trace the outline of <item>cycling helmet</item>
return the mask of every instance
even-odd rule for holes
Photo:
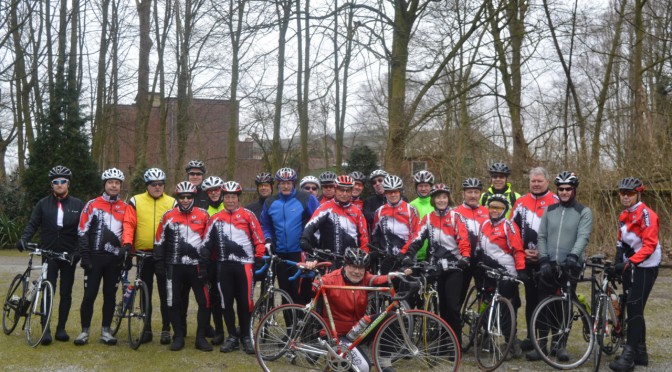
[[[434,197],[436,195],[443,193],[450,195],[451,193],[451,189],[446,185],[442,183],[438,183],[438,184],[433,185],[431,190],[430,192],[430,196]]]
[[[267,172],[261,172],[255,176],[255,184],[258,185],[263,183],[267,183],[273,185],[274,181],[274,180],[271,174]]]
[[[367,179],[367,178],[362,172],[356,171],[354,171],[350,173],[349,176],[352,177],[355,182],[360,182],[365,183]]]
[[[197,194],[197,189],[195,185],[188,181],[182,181],[176,185],[174,195],[187,194],[193,194],[193,195]]]
[[[384,190],[386,191],[401,190],[403,187],[403,182],[401,178],[397,176],[393,175],[389,175],[384,178],[382,185]]]
[[[565,185],[569,185],[575,188],[579,187],[579,180],[575,173],[567,171],[563,171],[557,175],[554,182],[556,186]]]
[[[66,167],[61,165],[57,165],[50,170],[48,175],[51,181],[52,180],[59,178],[66,178],[66,179],[70,180],[72,176],[72,173],[69,168]]]
[[[224,182],[220,177],[214,176],[209,176],[203,181],[202,186],[201,186],[203,190],[208,190],[212,189],[221,188],[224,183]]]
[[[504,209],[500,215],[494,218],[491,217],[491,220],[496,221],[498,221],[506,217],[506,215],[508,212],[511,206],[510,207],[509,201],[506,195],[502,194],[494,194],[488,197],[486,205],[488,206],[493,202],[500,202],[504,204]]]
[[[160,181],[165,182],[166,176],[164,172],[161,169],[157,168],[149,168],[144,174],[144,179],[145,183],[150,183],[156,181]]]
[[[466,178],[462,183],[462,188],[463,190],[470,189],[477,189],[481,190],[483,189],[483,185],[480,179],[476,178]]]
[[[319,190],[320,186],[320,182],[318,178],[313,176],[311,176],[310,175],[302,178],[300,182],[300,186],[302,189],[304,185],[308,183],[311,183],[316,185]]]
[[[202,161],[198,160],[190,160],[187,164],[185,168],[185,172],[186,170],[187,172],[192,169],[198,169],[202,171],[204,173],[206,172],[206,168],[204,163]]]
[[[239,195],[242,193],[242,189],[239,183],[234,181],[228,181],[223,184],[222,188],[222,192],[225,194],[234,194]]]
[[[435,180],[434,175],[430,172],[425,170],[421,170],[416,173],[413,177],[416,185],[422,183],[428,183],[433,186]]]
[[[336,182],[337,175],[333,172],[329,171],[325,171],[319,175],[319,180],[321,185],[330,184],[332,184]]]
[[[118,180],[122,182],[126,179],[123,172],[116,168],[111,168],[106,170],[102,173],[102,174],[101,178],[104,182],[108,180],[113,179]]]
[[[346,265],[360,266],[367,267],[370,261],[370,257],[367,252],[359,248],[346,248],[344,254],[344,260]]]
[[[369,180],[371,180],[376,177],[385,177],[389,175],[387,172],[381,169],[377,169],[370,173]]]
[[[337,177],[336,182],[336,186],[339,187],[350,188],[354,187],[355,180],[350,176],[348,175],[342,175]]]
[[[632,190],[640,193],[644,191],[645,189],[644,185],[640,179],[632,177],[629,177],[621,179],[618,186],[619,190]]]
[[[276,171],[275,178],[278,181],[296,181],[297,177],[296,173],[293,169],[285,167],[286,168],[280,168],[280,169]]]
[[[495,163],[491,165],[490,164],[488,171],[491,174],[498,173],[508,175],[512,174],[511,173],[511,171],[507,164],[501,163]]]

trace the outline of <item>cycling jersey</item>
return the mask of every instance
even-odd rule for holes
[[[589,240],[592,229],[592,213],[590,209],[580,204],[575,199],[566,205],[560,203],[549,206],[541,219],[538,234],[537,248],[541,257],[548,256],[551,262],[564,263],[567,255],[571,253],[576,255],[582,261],[582,257]]]
[[[74,253],[78,242],[78,225],[81,212],[85,204],[80,199],[67,195],[63,198],[59,198],[52,193],[48,196],[43,198],[37,203],[33,209],[29,220],[24,229],[21,239],[28,243],[38,229],[40,230],[40,238],[42,249],[63,252]],[[59,212],[62,216],[60,226],[58,221]]]
[[[505,269],[510,275],[517,276],[517,270],[525,270],[525,254],[522,245],[522,241],[519,229],[514,223],[509,220],[503,219],[494,223],[489,219],[482,223],[479,238],[479,245],[477,251],[479,259],[488,266]]]
[[[262,227],[265,238],[270,238],[275,242],[276,252],[280,253],[301,252],[299,244],[302,232],[305,225],[319,205],[316,198],[313,195],[301,190],[294,189],[288,196],[281,193],[268,197],[265,202],[260,222]]]
[[[627,259],[639,267],[656,267],[660,265],[662,252],[659,240],[659,220],[657,214],[641,201],[624,210],[619,217],[619,225],[618,240],[624,248],[623,251],[623,259]]]
[[[234,261],[240,263],[253,263],[255,257],[262,258],[265,251],[263,232],[257,219],[252,212],[244,208],[240,207],[232,211],[224,210],[219,212],[212,216],[208,223],[203,243],[204,253],[207,257],[211,257],[220,262]]]
[[[547,208],[551,205],[559,203],[559,197],[550,191],[540,195],[529,193],[517,199],[513,206],[513,210],[511,214],[511,220],[520,228],[523,244],[523,249],[537,249],[537,237],[540,223],[543,215]]]
[[[264,204],[267,198],[267,197],[261,198],[263,197],[260,197],[255,201],[246,205],[245,208],[253,212],[259,221],[261,221],[261,215],[263,210]]]
[[[415,207],[418,212],[418,217],[421,219],[426,215],[434,211],[434,207],[431,204],[431,199],[430,195],[425,197],[419,197],[410,202],[411,205]],[[418,261],[424,261],[426,258],[426,251],[428,244],[426,241],[418,251],[417,256]]]
[[[423,218],[420,223],[417,230],[413,233],[412,237],[401,250],[401,253],[413,257],[426,239],[429,241],[427,255],[430,259],[430,262],[434,263],[439,259],[446,259],[450,262],[455,262],[462,258],[471,256],[471,250],[466,226],[460,215],[451,210],[445,211],[436,210]]]
[[[480,201],[480,205],[486,206],[489,197],[495,194],[503,194],[508,198],[510,206],[513,206],[518,198],[521,198],[519,193],[512,191],[511,184],[507,182],[505,188],[502,190],[495,190],[493,186],[489,187],[487,191],[482,194]],[[507,213],[506,218],[509,218],[511,213],[511,208]]]
[[[210,203],[210,204],[207,209],[207,212],[209,216],[211,216],[225,208],[224,204],[220,200],[220,202],[216,204]]]
[[[351,197],[351,204],[357,207],[361,210],[363,210],[364,202],[361,198],[362,197],[353,197],[355,196]]]
[[[386,198],[384,194],[376,194],[369,197],[363,202],[363,206],[362,211],[365,217],[368,227],[371,228],[373,227],[373,221],[376,211],[382,206],[386,203]]]
[[[480,234],[482,223],[489,219],[489,213],[487,208],[479,205],[475,208],[463,203],[453,210],[460,215],[466,226],[468,233],[472,256],[474,255],[478,245],[478,238]]]
[[[372,228],[371,240],[373,245],[380,248],[393,255],[397,255],[401,249],[411,237],[412,233],[417,229],[419,221],[418,213],[416,209],[407,202],[400,200],[395,206],[388,202],[377,210],[374,219],[374,225]]]
[[[154,256],[155,260],[163,260],[167,264],[176,264],[197,265],[201,260],[201,246],[209,216],[205,210],[195,207],[192,208],[191,212],[182,212],[179,207],[176,207],[165,213],[161,220],[156,233],[155,249]]]
[[[152,250],[154,246],[155,236],[161,219],[164,213],[172,209],[176,202],[174,198],[165,194],[156,199],[147,192],[133,196],[129,201],[123,223],[122,245],[129,244],[133,244],[134,249],[147,250]]]
[[[81,214],[78,233],[79,235],[79,251],[81,255],[100,254],[111,254],[118,255],[121,244],[123,221],[127,206],[125,202],[116,198],[113,201],[107,194],[103,193],[103,195],[89,201],[84,208]]]
[[[366,222],[361,210],[349,203],[345,207],[334,200],[330,200],[318,208],[306,225],[301,239],[303,247],[318,247],[323,250],[327,250],[339,255],[343,254],[346,248],[359,247],[368,252],[368,247],[367,245],[369,241]]]
[[[202,189],[202,185],[198,186],[197,187],[197,193],[194,198],[194,204],[193,206],[207,210],[207,209],[210,204],[210,200],[208,196],[206,191]]]
[[[329,201],[334,199],[334,197],[328,198],[323,195],[320,195],[318,199],[319,204],[321,205]]]

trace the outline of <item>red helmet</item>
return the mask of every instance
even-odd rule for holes
[[[350,176],[348,175],[341,175],[336,178],[336,186],[339,187],[351,188],[354,187],[355,180]]]
[[[239,195],[242,193],[242,189],[239,183],[238,183],[234,181],[226,181],[222,186],[222,193],[225,194],[235,194]]]

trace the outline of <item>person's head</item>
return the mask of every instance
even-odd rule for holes
[[[466,178],[462,183],[462,196],[463,202],[467,205],[472,208],[476,208],[481,204],[479,204],[483,188],[483,184],[480,179],[476,178]]]
[[[349,174],[353,179],[355,183],[355,185],[353,188],[352,196],[355,198],[360,197],[364,189],[365,182],[367,181],[367,177],[362,172],[356,171],[354,171]]]
[[[504,189],[507,183],[507,179],[511,172],[511,171],[507,164],[503,163],[495,163],[490,165],[488,171],[490,173],[492,186],[496,190],[500,190]]]
[[[492,194],[488,199],[486,204],[488,209],[490,218],[492,222],[496,222],[504,218],[509,210],[510,206],[508,199],[506,195],[500,194]]]
[[[375,193],[378,195],[382,195],[384,193],[384,189],[383,188],[382,183],[385,177],[389,175],[387,172],[381,169],[376,169],[370,174],[369,179],[371,183]]]
[[[190,160],[185,167],[185,171],[187,172],[188,180],[189,181],[196,186],[200,186],[203,181],[206,170],[205,164],[199,160]]]
[[[531,169],[529,173],[529,189],[532,194],[536,195],[540,195],[547,192],[549,186],[550,180],[550,176],[544,167],[536,167]]]
[[[319,192],[320,188],[320,182],[318,178],[310,175],[302,178],[300,182],[300,188],[305,191],[311,193],[313,196],[318,197]]]
[[[228,181],[223,184],[222,188],[223,198],[224,205],[227,210],[232,211],[239,207],[239,198],[242,193],[242,188],[238,182],[232,181]]]
[[[343,271],[346,279],[354,284],[360,283],[363,279],[366,273],[370,260],[369,254],[360,248],[346,248],[344,255],[344,269]]]
[[[48,175],[51,183],[52,190],[55,195],[59,197],[64,197],[68,193],[70,181],[72,177],[72,173],[69,168],[61,165],[57,165],[50,170]]]
[[[398,203],[401,199],[402,192],[403,188],[403,182],[401,178],[395,175],[387,175],[384,179],[382,184],[386,198],[388,202],[394,205]]]
[[[261,172],[255,176],[255,181],[257,192],[261,198],[265,198],[271,195],[273,191],[274,180],[271,174],[267,172]]]
[[[202,184],[202,188],[207,194],[209,200],[213,202],[217,202],[221,200],[222,192],[222,186],[224,182],[220,177],[214,176],[210,176],[205,179]]]
[[[145,181],[147,191],[149,195],[156,199],[162,196],[164,192],[166,175],[161,169],[157,168],[149,168],[144,174],[144,183]]]
[[[326,172],[321,173],[318,178],[320,182],[320,186],[322,190],[322,194],[326,199],[331,199],[335,196],[336,180],[337,176],[334,172],[328,171],[324,171]]]
[[[104,192],[111,197],[116,197],[120,194],[122,184],[125,179],[124,173],[120,170],[116,168],[111,168],[106,170],[102,173],[101,178],[103,182]]]
[[[193,208],[195,195],[197,194],[197,189],[195,185],[188,181],[182,181],[177,184],[175,188],[174,196],[178,203],[178,207],[181,212],[186,213],[190,213]]]
[[[450,196],[451,194],[451,189],[446,185],[442,183],[438,183],[433,185],[430,194],[430,203],[436,210],[445,211],[450,204],[451,200]]]
[[[632,177],[628,177],[620,180],[618,187],[620,200],[622,204],[625,208],[629,208],[637,203],[641,200],[641,195],[645,188],[644,184],[640,179]]]
[[[335,187],[336,185],[335,194],[335,199],[338,203],[342,205],[346,205],[350,203],[355,182],[349,175],[341,175],[336,178]]]
[[[563,171],[556,176],[554,182],[557,187],[557,193],[561,203],[565,204],[571,202],[575,199],[576,195],[576,190],[579,185],[579,181],[578,177],[575,173],[568,171]]]
[[[295,182],[297,178],[297,173],[293,169],[285,167],[280,169],[276,171],[275,178],[278,183],[278,188],[280,193],[285,196],[290,195],[293,191]]]
[[[415,185],[416,193],[419,197],[427,197],[431,191],[431,188],[434,183],[435,179],[434,175],[430,172],[425,170],[417,171],[413,177]]]

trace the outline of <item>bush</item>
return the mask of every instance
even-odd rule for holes
[[[5,214],[0,214],[0,249],[5,249],[12,248],[18,240],[22,232],[22,224],[20,224],[18,220],[12,219]]]

